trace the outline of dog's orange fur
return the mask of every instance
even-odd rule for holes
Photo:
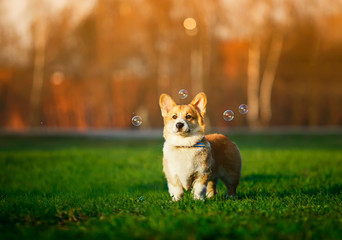
[[[189,104],[190,105],[175,105],[170,111],[167,116],[167,117],[164,118],[164,123],[166,124],[170,121],[172,121],[172,116],[177,113],[181,113],[180,114],[185,120],[186,115],[190,114],[192,117],[189,122],[189,123],[193,124],[197,121],[202,128],[202,133],[204,134],[205,129],[205,125],[203,119],[197,110],[196,110],[194,106]]]
[[[236,189],[238,185],[241,174],[241,159],[239,151],[236,145],[230,139],[225,136],[221,134],[212,134],[204,136],[209,142],[211,146],[211,150],[212,156],[214,160],[214,164],[212,170],[214,178],[208,182],[207,190],[208,194],[215,194],[216,190],[216,185],[218,177],[223,181],[227,188],[228,194],[232,196],[236,195]],[[220,175],[220,171],[225,171],[226,173]]]

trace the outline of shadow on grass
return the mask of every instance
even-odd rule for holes
[[[244,176],[241,179],[241,183],[242,181],[246,181],[251,182],[249,181],[256,182],[271,182],[277,180],[287,180],[293,178],[294,176],[287,175],[271,174],[250,174],[252,175]]]
[[[309,197],[323,195],[338,195],[342,193],[342,186],[338,184],[333,185],[320,188],[304,188],[298,187],[298,189],[286,190],[279,190],[275,192],[269,192],[266,188],[258,191],[249,191],[244,194],[238,193],[238,199],[255,199],[261,197],[275,197],[284,198],[288,196],[303,195]],[[153,182],[143,183],[128,187],[124,190],[127,192],[134,193],[139,193],[144,194],[148,192],[168,192],[166,181],[155,181]],[[248,181],[265,183],[278,182],[289,181],[297,177],[294,175],[264,174],[253,174],[246,176],[242,177],[241,181]],[[225,188],[221,182],[221,188]],[[225,194],[222,196],[225,197]]]
[[[268,197],[272,198],[273,197],[283,198],[288,197],[292,197],[296,195],[300,195],[308,198],[322,196],[334,196],[341,195],[342,191],[342,186],[337,184],[328,187],[322,188],[316,188],[300,189],[300,188],[293,190],[295,191],[286,190],[279,192],[270,192],[264,189],[263,189],[259,191],[249,191],[244,194],[238,194],[239,199],[255,199]]]
[[[133,183],[127,186],[121,186],[116,183],[110,184],[111,183],[101,184],[96,184],[81,186],[78,188],[70,187],[72,188],[65,188],[53,186],[51,188],[39,189],[32,189],[26,190],[22,189],[10,190],[6,190],[0,189],[0,201],[9,197],[26,200],[29,199],[42,199],[40,198],[49,199],[53,199],[57,197],[61,197],[66,199],[93,198],[106,197],[114,195],[120,196],[130,194],[140,194],[142,195],[151,192],[168,192],[166,181],[152,181],[150,182],[134,184]]]
[[[148,192],[161,192],[166,191],[167,193],[168,189],[166,183],[166,181],[155,181],[153,182],[137,184],[133,186],[127,187],[127,191],[130,192],[139,192],[143,193]]]

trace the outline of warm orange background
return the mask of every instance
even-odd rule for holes
[[[144,119],[141,128],[151,128],[163,126],[157,99],[161,93],[168,93],[179,103],[186,103],[200,91],[204,91],[208,97],[208,122],[213,127],[234,126],[277,126],[281,125],[316,126],[342,125],[342,1],[305,0],[232,1],[228,0],[214,1],[141,0],[61,1],[58,6],[52,1],[28,1],[24,4],[19,0],[3,0],[0,5],[0,128],[24,129],[30,127],[67,127],[80,129],[95,128],[132,128],[131,119],[134,115],[139,115]],[[235,111],[235,119],[228,123],[223,120],[222,113],[228,109]],[[247,103],[251,110],[246,116],[238,113],[238,106],[242,103]],[[189,97],[182,101],[178,96],[178,91],[184,88],[189,91]],[[196,26],[187,26],[183,21],[188,18],[195,20]]]

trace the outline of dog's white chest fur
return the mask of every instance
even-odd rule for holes
[[[207,159],[209,150],[210,150],[210,146],[202,147],[177,147],[170,145],[166,142],[165,142],[163,150],[164,156],[167,160],[168,168],[172,177],[179,179],[183,186],[186,190],[190,189],[192,183],[191,180],[192,177],[197,174],[201,174],[205,172],[206,168],[204,163]]]

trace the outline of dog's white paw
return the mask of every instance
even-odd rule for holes
[[[172,201],[174,202],[178,201],[182,199],[182,196],[181,195],[179,196],[172,195],[171,198],[172,196]]]
[[[194,195],[194,200],[199,200],[204,201],[205,200],[204,196],[198,195]]]
[[[200,183],[195,183],[194,186],[193,191],[194,199],[196,200],[200,200],[204,201],[206,194],[206,189],[207,191],[206,185],[204,185]]]

